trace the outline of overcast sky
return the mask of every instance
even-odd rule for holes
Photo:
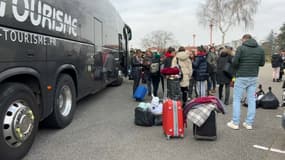
[[[132,28],[133,34],[133,39],[131,42],[131,46],[137,48],[141,48],[141,39],[147,34],[156,30],[162,30],[172,32],[180,45],[189,45],[193,44],[193,34],[196,34],[196,45],[203,44],[209,44],[210,35],[209,26],[205,27],[198,24],[198,19],[196,16],[199,4],[203,0],[110,0],[118,11],[125,22]],[[228,31],[226,37],[226,42],[239,39],[245,33],[251,33],[258,41],[266,39],[272,29],[277,33],[284,22],[285,24],[285,0],[262,0],[261,4],[258,9],[258,11],[254,18],[255,19],[254,28],[252,29],[245,30],[243,26],[235,27]],[[214,27],[213,40],[215,44],[221,44],[221,35],[217,28]]]

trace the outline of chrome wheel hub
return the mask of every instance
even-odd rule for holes
[[[11,147],[17,147],[21,146],[23,142],[27,140],[30,136],[34,128],[34,120],[35,118],[33,113],[29,106],[23,101],[18,100],[12,103],[5,114],[3,125],[3,133],[5,142]]]
[[[62,115],[66,117],[67,116],[69,115],[72,107],[72,97],[71,88],[70,90],[69,86],[66,85],[62,87],[58,98],[58,102],[59,110]]]

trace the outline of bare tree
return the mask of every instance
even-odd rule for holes
[[[159,30],[158,31],[154,31],[149,34],[146,35],[142,40],[142,44],[144,48],[148,48],[155,47],[159,49],[164,49],[171,45],[177,45],[177,43],[174,39],[174,37],[173,33],[165,31]]]
[[[222,45],[224,45],[226,33],[232,26],[236,26],[239,25],[244,24],[245,29],[250,28],[248,27],[253,27],[253,17],[256,12],[257,12],[257,8],[261,1],[262,0],[206,0],[205,3],[202,3],[197,13],[198,19],[199,17],[199,22],[205,26],[211,24],[212,24],[218,27],[218,28],[222,34]]]

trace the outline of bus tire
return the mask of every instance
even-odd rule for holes
[[[44,124],[48,127],[61,129],[69,125],[72,121],[76,105],[76,95],[74,82],[72,78],[68,75],[66,74],[61,74],[56,84],[54,101],[53,106],[53,111],[51,115],[44,121]]]
[[[20,159],[26,155],[30,149],[34,141],[36,134],[38,130],[39,118],[39,110],[36,99],[35,95],[31,89],[27,86],[23,84],[17,83],[4,83],[0,88],[0,128],[0,155],[1,159]]]
[[[112,82],[110,86],[114,87],[122,85],[123,81],[123,78],[121,77],[119,77],[116,81]]]

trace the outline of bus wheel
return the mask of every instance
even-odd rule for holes
[[[122,85],[123,81],[123,78],[118,78],[117,80],[112,83],[111,84],[110,86],[114,87]]]
[[[31,147],[36,135],[38,129],[39,119],[39,110],[37,105],[36,98],[33,92],[30,88],[25,85],[17,83],[5,83],[0,88],[0,128],[0,155],[1,159],[20,159],[25,156]]]
[[[70,124],[73,118],[74,113],[76,104],[76,97],[75,88],[73,80],[69,75],[65,74],[64,74],[59,77],[59,78],[56,85],[55,97],[54,98],[53,111],[51,115],[46,119],[44,123],[49,127],[58,128],[63,128]]]
[[[118,76],[117,80],[116,80],[109,85],[111,86],[118,86],[122,85],[123,81],[123,79],[124,79],[121,71],[118,71],[118,75],[117,78]]]

